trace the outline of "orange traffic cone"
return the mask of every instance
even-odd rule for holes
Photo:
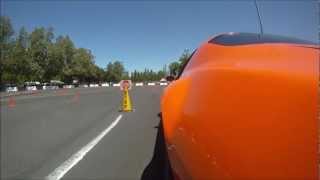
[[[76,92],[72,100],[72,102],[77,103],[75,102],[79,102],[79,98],[80,96],[79,92]]]
[[[8,107],[10,108],[14,108],[16,106],[16,102],[14,98],[15,97],[10,96],[8,102]]]

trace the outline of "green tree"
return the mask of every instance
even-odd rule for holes
[[[73,80],[72,73],[72,69],[73,57],[75,53],[75,46],[69,36],[58,36],[55,44],[58,48],[59,55],[58,55],[60,59],[59,60],[62,64],[62,71],[61,76],[62,80],[68,83],[69,83]]]
[[[103,69],[97,66],[94,61],[94,57],[90,50],[82,48],[76,48],[74,44],[69,36],[59,36],[56,38],[52,27],[48,28],[40,27],[36,27],[32,32],[28,33],[25,28],[21,28],[17,36],[14,36],[14,32],[9,17],[1,16],[0,20],[1,38],[0,36],[1,54],[1,58],[0,65],[2,82],[11,83],[17,83],[21,84],[26,81],[40,81],[61,80],[67,83],[71,83],[75,78],[81,82],[97,82],[108,81],[117,82],[121,80],[130,78],[129,76],[129,72],[125,70],[124,66],[119,60],[108,64],[106,70]],[[136,72],[134,75],[136,79],[140,81],[150,79],[158,79],[159,73],[148,70],[145,72]]]
[[[120,61],[116,61],[113,63],[114,67],[114,74],[116,78],[116,82],[120,81],[124,76],[125,74],[125,69],[123,65]]]
[[[164,74],[164,76],[168,75],[167,65],[165,64],[163,67],[162,71]]]
[[[11,39],[14,34],[14,31],[9,17],[5,16],[0,16],[0,41],[1,45],[8,43]]]
[[[11,69],[11,73],[12,75],[13,81],[19,84],[21,84],[24,82],[32,79],[32,63],[30,57],[29,59],[27,48],[28,50],[28,45],[29,39],[28,34],[25,28],[23,27],[22,27],[19,32],[18,36],[15,42],[15,46],[13,48],[10,58],[10,65],[9,69]]]
[[[166,76],[166,70],[164,67],[163,70],[155,71],[146,68],[143,72],[142,72],[135,70],[131,73],[131,80],[135,82],[148,81],[158,81],[162,78]]]
[[[118,82],[123,79],[128,77],[128,75],[125,70],[124,66],[121,61],[117,61],[113,62],[109,62],[106,68],[106,80],[112,82]]]
[[[101,68],[96,65],[95,64],[96,72],[95,82],[101,82],[99,83],[106,81],[104,77],[105,72],[103,68]]]
[[[12,42],[12,38],[14,34],[14,31],[9,17],[4,16],[0,16],[0,55],[1,59],[0,64],[0,70],[1,82],[3,82],[8,83],[12,81],[12,75],[9,68],[10,68],[9,56],[12,51],[12,49],[14,46],[14,42]]]
[[[63,49],[56,43],[52,44],[50,44],[48,48],[48,65],[46,68],[45,77],[46,81],[55,80],[62,80],[64,76],[63,77],[64,61],[64,56]]]
[[[122,79],[126,80],[130,79],[129,72],[128,71],[124,71],[122,77]]]
[[[35,28],[35,30],[31,33],[30,38],[30,45],[29,54],[31,58],[35,63],[34,69],[35,79],[36,80],[40,81],[48,78],[46,74],[45,74],[49,67],[49,63],[48,52],[49,47],[52,43],[51,38],[47,36],[50,35],[46,29],[42,27],[40,28]]]
[[[186,62],[187,64],[187,61],[189,58],[191,54],[189,50],[187,49],[186,48],[180,57],[179,57],[178,61],[180,64],[180,70],[185,64]]]
[[[180,63],[178,62],[173,62],[169,64],[169,71],[170,75],[177,76],[180,70]]]
[[[93,56],[89,50],[83,48],[79,48],[74,50],[74,55],[72,58],[72,62],[68,65],[70,70],[70,73],[68,74],[70,81],[74,79],[76,79],[80,81],[81,82],[90,82],[95,81],[96,77],[96,68],[94,64],[93,57]]]
[[[184,67],[188,60],[191,55],[190,51],[187,49],[186,49],[179,58],[178,60],[169,64],[169,71],[170,75],[176,76],[181,72],[183,67]]]

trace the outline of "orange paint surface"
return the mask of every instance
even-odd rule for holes
[[[318,163],[318,139],[319,57],[319,47],[290,44],[257,44],[233,46],[227,46],[205,43],[199,48],[190,61],[179,79],[171,83],[166,89],[162,98],[162,108],[164,131],[171,165],[177,179],[300,179],[319,180]]]

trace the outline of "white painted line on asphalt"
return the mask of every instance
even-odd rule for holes
[[[86,154],[96,145],[97,145],[102,138],[113,128],[114,128],[121,119],[122,118],[122,114],[120,114],[112,124],[111,124],[103,131],[96,137],[74,154],[68,159],[64,162],[51,173],[46,177],[46,180],[58,180],[60,179],[73,167],[82,159],[83,159]]]

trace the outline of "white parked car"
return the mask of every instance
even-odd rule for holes
[[[49,86],[51,85],[47,86],[46,85],[41,87],[43,88],[41,89],[46,90],[56,90],[60,88],[57,86]]]
[[[143,83],[141,82],[137,83],[135,83],[135,86],[143,86]]]
[[[88,88],[88,85],[86,84],[83,84],[79,85],[79,87]]]
[[[120,83],[115,83],[114,82],[113,87],[120,87]]]
[[[7,87],[6,89],[6,92],[17,92],[18,90],[19,89],[15,86],[11,87]]]
[[[109,83],[102,83],[101,86],[104,87],[109,87]]]
[[[99,87],[99,85],[97,84],[89,84],[89,87]]]
[[[169,84],[166,82],[160,82],[160,86],[165,86]]]
[[[35,86],[26,86],[26,90],[29,91],[36,91],[37,89],[37,87]]]
[[[66,89],[74,88],[74,85],[63,85],[63,88],[68,88]]]
[[[157,85],[153,82],[150,82],[146,84],[149,86],[153,86]]]

